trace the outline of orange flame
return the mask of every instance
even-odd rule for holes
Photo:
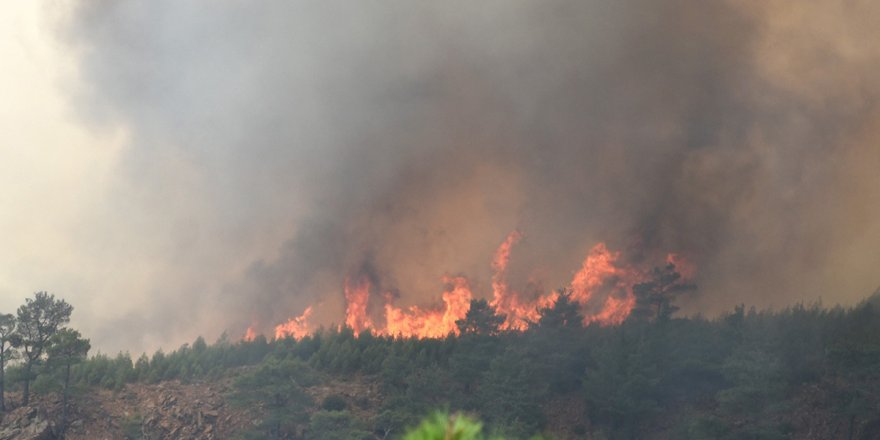
[[[583,263],[581,268],[575,275],[571,283],[572,299],[583,306],[587,305],[599,289],[604,288],[610,289],[601,308],[593,314],[585,314],[584,325],[595,323],[602,325],[616,325],[621,323],[628,317],[636,302],[631,287],[643,279],[643,274],[631,267],[622,267],[618,265],[619,252],[610,252],[604,243],[599,243],[592,248]]]
[[[353,286],[347,278],[344,287],[344,292],[347,303],[345,324],[353,330],[356,336],[361,332],[373,326],[372,322],[367,313],[367,308],[370,292],[370,281],[364,277],[361,277],[357,284]]]
[[[528,327],[529,320],[533,320],[537,315],[537,309],[531,304],[523,304],[516,293],[510,291],[505,278],[506,270],[509,263],[512,247],[523,237],[519,231],[513,230],[495,252],[491,265],[494,271],[492,279],[493,299],[490,304],[498,313],[506,316],[506,320],[502,325],[502,329],[507,330],[511,329],[522,330]]]
[[[593,315],[589,315],[584,318],[584,325],[588,325],[592,323],[596,323],[603,326],[614,325],[619,325],[629,316],[636,303],[636,299],[631,291],[627,291],[625,297],[621,299],[611,295],[607,297],[602,309],[597,313]]]
[[[456,321],[464,318],[469,310],[472,294],[467,279],[463,277],[447,278],[443,281],[452,288],[444,292],[442,296],[444,304],[443,308],[422,309],[417,306],[412,306],[405,310],[396,307],[391,304],[385,304],[386,322],[386,328],[379,333],[384,335],[423,338],[440,338],[452,333],[459,335]]]
[[[356,336],[371,329],[376,335],[411,338],[438,338],[460,333],[455,322],[466,317],[473,295],[469,282],[465,277],[443,277],[446,288],[442,295],[442,303],[430,307],[410,306],[405,308],[394,306],[392,294],[385,295],[384,328],[376,327],[369,313],[370,291],[373,287],[368,276],[361,275],[354,278],[346,278],[343,288],[346,302],[345,325],[352,329]],[[637,302],[631,287],[645,279],[646,274],[637,268],[620,263],[620,253],[610,251],[604,243],[599,243],[591,248],[570,284],[571,300],[579,305],[584,315],[583,325],[618,325],[627,319]],[[522,239],[522,234],[515,230],[509,234],[494,253],[492,261],[492,305],[498,313],[507,316],[501,329],[521,332],[540,319],[540,310],[554,305],[559,297],[559,292],[539,293],[532,298],[528,298],[511,289],[506,280],[506,273],[514,245]],[[313,307],[308,307],[301,315],[275,327],[275,338],[291,336],[300,339],[315,330],[308,322]],[[678,254],[668,254],[667,262],[675,265],[684,280],[692,278],[696,267]],[[257,335],[251,326],[243,339],[250,341]]]
[[[571,283],[572,295],[572,299],[581,304],[586,304],[591,298],[594,291],[605,283],[611,278],[621,275],[623,271],[619,269],[614,265],[620,253],[611,253],[604,243],[598,243],[592,248],[582,264],[581,268],[575,275]]]
[[[256,331],[254,327],[255,326],[251,326],[249,327],[248,327],[243,337],[241,338],[245,341],[250,342],[254,341],[257,335]]]
[[[292,337],[298,340],[310,334],[312,330],[308,320],[312,313],[312,307],[308,306],[304,311],[302,315],[292,318],[285,323],[280,324],[275,327],[275,339],[281,339],[287,337]]]
[[[586,309],[596,294],[601,290],[607,294],[601,308],[592,313],[585,313],[583,324],[617,325],[627,318],[635,303],[630,287],[642,278],[635,269],[618,266],[619,253],[609,251],[604,243],[598,243],[592,248],[583,262],[581,268],[574,276],[571,282],[571,300],[579,304],[582,309]],[[515,231],[497,249],[492,267],[496,270],[493,280],[494,299],[492,303],[498,313],[505,314],[507,318],[501,329],[508,330],[525,330],[532,323],[540,319],[540,310],[554,305],[559,295],[556,291],[542,295],[531,301],[522,298],[514,292],[509,290],[503,278],[512,246],[522,235]]]

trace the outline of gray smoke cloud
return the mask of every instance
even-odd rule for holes
[[[717,313],[739,303],[779,307],[798,300],[852,303],[880,286],[880,110],[880,45],[880,5],[870,1],[789,3],[785,2],[601,1],[288,2],[170,1],[142,2],[92,1],[70,7],[59,19],[58,36],[76,57],[80,76],[68,86],[79,117],[99,131],[121,126],[128,140],[104,204],[94,208],[99,227],[83,235],[93,252],[158,268],[125,293],[134,307],[80,307],[98,343],[108,347],[166,345],[228,330],[235,337],[253,322],[266,329],[320,302],[316,317],[323,323],[342,322],[344,276],[366,268],[385,288],[399,292],[401,305],[437,301],[445,274],[466,273],[478,292],[489,293],[491,252],[516,227],[526,236],[514,251],[509,275],[514,288],[539,279],[546,289],[564,286],[592,245],[602,240],[634,262],[649,262],[666,252],[678,252],[698,265],[699,294],[682,300],[685,312]]]

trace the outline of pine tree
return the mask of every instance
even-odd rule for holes
[[[64,371],[64,378],[62,404],[62,416],[60,429],[62,433],[66,429],[68,410],[68,400],[70,384],[70,371],[72,365],[83,360],[91,347],[89,339],[83,339],[78,331],[70,329],[61,329],[50,338],[51,344],[47,348],[50,363],[63,367]]]
[[[73,308],[65,301],[45,292],[36,292],[34,298],[28,298],[25,304],[19,307],[17,311],[18,323],[18,333],[21,337],[22,350],[25,356],[23,396],[22,404],[27,405],[29,401],[29,386],[34,377],[33,368],[42,359],[46,349],[50,343],[50,338],[69,321]]]

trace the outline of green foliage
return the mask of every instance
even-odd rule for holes
[[[797,305],[777,312],[758,312],[741,305],[717,319],[675,318],[674,298],[692,287],[682,283],[672,267],[665,267],[636,289],[637,307],[632,318],[618,326],[581,326],[581,311],[563,291],[556,305],[540,310],[540,318],[525,332],[499,331],[502,320],[486,301],[474,300],[469,316],[457,323],[463,334],[440,339],[418,340],[383,337],[364,332],[357,337],[347,328],[325,329],[305,338],[232,342],[225,337],[210,345],[201,338],[172,351],[139,356],[135,361],[125,352],[112,357],[100,353],[71,367],[71,384],[118,389],[131,382],[194,381],[237,376],[230,399],[238,406],[251,409],[257,423],[249,438],[400,438],[425,415],[439,408],[480,418],[486,428],[467,417],[436,415],[407,435],[415,436],[448,435],[484,437],[485,432],[524,439],[560,425],[559,408],[572,429],[562,434],[583,438],[775,439],[793,436],[789,425],[806,388],[819,394],[828,417],[846,421],[839,435],[856,437],[874,421],[880,402],[880,296],[851,309]],[[332,395],[315,404],[306,389],[324,382],[353,379],[373,384],[380,394],[346,397]],[[27,372],[24,364],[9,367],[7,378],[36,377],[35,389],[48,391],[59,382],[42,355]]]
[[[649,280],[635,285],[632,290],[636,298],[636,304],[631,316],[636,319],[658,320],[667,320],[679,308],[673,304],[674,298],[685,291],[694,290],[695,286],[681,281],[681,276],[675,269],[675,265],[671,263],[662,268],[654,268]]]
[[[27,298],[26,303],[17,309],[17,332],[20,337],[20,343],[25,359],[23,403],[27,404],[29,400],[29,384],[34,378],[34,366],[43,359],[46,350],[50,343],[50,338],[69,321],[73,308],[63,300],[44,292],[36,292],[33,298]]]
[[[265,412],[258,428],[269,438],[285,438],[296,434],[298,427],[305,424],[308,420],[307,408],[312,404],[312,400],[303,388],[316,384],[315,372],[306,364],[299,360],[279,360],[270,358],[253,371],[242,375],[235,382],[235,391],[231,396],[231,401],[241,407],[255,407],[262,406]]]
[[[342,411],[348,408],[348,405],[345,399],[341,396],[337,394],[333,394],[324,398],[321,404],[321,409],[328,411]]]
[[[85,358],[91,346],[89,339],[83,339],[81,334],[77,331],[72,329],[61,329],[50,338],[50,343],[47,350],[50,363],[65,366],[69,366],[73,364],[78,363]]]
[[[450,415],[444,412],[438,412],[424,420],[421,424],[407,432],[402,439],[407,440],[482,440],[486,438],[483,432],[483,427],[480,422],[461,414]]]
[[[498,334],[500,326],[505,320],[505,316],[497,314],[493,307],[490,306],[486,300],[480,299],[471,300],[470,307],[464,319],[456,321],[456,325],[462,334],[493,335]]]
[[[543,425],[543,414],[538,403],[545,399],[541,389],[533,384],[532,380],[535,376],[530,359],[514,350],[510,349],[494,360],[486,373],[480,401],[481,415],[502,433],[517,438],[524,438],[538,431]]]
[[[580,308],[579,304],[571,300],[571,292],[564,291],[560,291],[556,302],[552,306],[540,309],[540,317],[536,327],[540,329],[576,328],[582,326],[583,316],[580,312]]]
[[[144,438],[143,429],[143,417],[138,413],[134,413],[124,419],[121,424],[123,435],[126,440],[139,440]]]
[[[37,374],[31,385],[31,391],[40,394],[45,394],[62,391],[61,379],[57,375],[50,372],[42,374]]]
[[[374,438],[370,432],[361,428],[361,423],[347,411],[316,411],[311,417],[306,436],[306,440],[371,440]]]
[[[5,370],[7,362],[15,359],[19,356],[16,347],[21,345],[21,338],[17,331],[17,321],[15,316],[11,314],[0,314],[0,411],[5,411],[5,387],[6,383]]]
[[[338,394],[332,394],[326,397],[321,402],[321,409],[328,411],[342,411],[348,409],[348,402],[346,402],[344,397],[343,397]]]

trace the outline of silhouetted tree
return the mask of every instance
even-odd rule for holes
[[[672,303],[676,296],[686,291],[693,290],[697,287],[692,284],[682,282],[680,273],[676,271],[675,264],[669,264],[662,268],[653,268],[650,281],[633,285],[633,293],[636,298],[636,305],[632,312],[631,316],[636,319],[653,320],[666,320],[679,308]]]
[[[29,401],[29,385],[33,378],[33,368],[42,358],[52,336],[60,329],[69,322],[73,307],[63,300],[44,292],[36,292],[34,298],[26,298],[26,303],[17,309],[18,325],[18,332],[21,337],[21,344],[25,358],[23,385],[23,404],[27,405]]]
[[[564,328],[579,327],[582,325],[583,317],[580,312],[580,304],[571,300],[571,292],[565,291],[560,291],[558,298],[553,305],[539,310],[540,316],[537,326],[541,329]]]
[[[464,319],[456,321],[456,325],[462,334],[470,334],[493,335],[497,334],[506,317],[502,315],[497,314],[494,308],[489,305],[485,299],[475,299],[471,301],[470,308]]]

